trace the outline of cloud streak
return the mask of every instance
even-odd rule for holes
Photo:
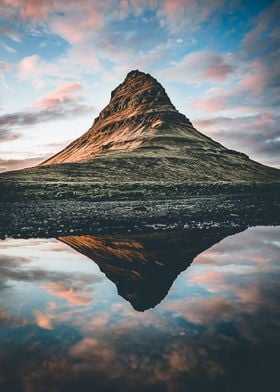
[[[234,66],[227,60],[227,56],[223,56],[212,51],[208,50],[202,50],[204,51],[193,52],[187,55],[179,62],[168,69],[164,70],[161,75],[167,79],[167,80],[183,82],[187,84],[201,83],[207,81],[219,83],[227,80],[234,70]]]
[[[83,88],[81,84],[77,82],[71,82],[64,84],[54,91],[47,94],[33,104],[33,107],[24,111],[6,114],[0,116],[0,143],[9,140],[13,140],[20,137],[20,133],[15,130],[35,125],[41,123],[79,116],[94,112],[94,108],[83,103],[83,98],[81,94]]]

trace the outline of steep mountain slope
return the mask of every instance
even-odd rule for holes
[[[151,76],[136,70],[129,73],[122,84],[117,87],[112,93],[110,102],[95,120],[93,126],[83,135],[57,154],[44,162],[40,165],[49,165],[78,162],[93,162],[92,174],[97,176],[94,180],[108,181],[112,180],[112,169],[115,181],[158,181],[159,177],[166,181],[207,182],[228,181],[249,182],[266,182],[280,180],[279,170],[266,167],[251,160],[244,154],[229,150],[196,130],[188,119],[176,110],[162,86]]]

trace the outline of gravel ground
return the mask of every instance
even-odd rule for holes
[[[65,235],[147,231],[195,228],[267,225],[275,225],[280,224],[280,201],[276,194],[236,194],[234,195],[223,195],[191,197],[185,199],[175,200],[131,201],[91,202],[87,201],[44,201],[40,200],[27,202],[0,202],[0,238],[13,237],[19,238],[54,237]]]

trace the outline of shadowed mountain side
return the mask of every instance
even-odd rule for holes
[[[143,311],[154,307],[164,299],[177,276],[189,266],[195,257],[221,240],[230,235],[243,231],[246,227],[236,228],[216,228],[159,233],[149,233],[134,235],[94,236],[90,235],[57,237],[59,240],[93,260],[104,274],[116,285],[119,294],[131,304],[136,311]]]
[[[136,70],[129,73],[123,82],[112,92],[110,102],[101,112],[88,131],[54,156],[43,162],[40,166],[15,172],[1,173],[0,178],[0,186],[3,195],[8,193],[9,200],[23,197],[32,199],[41,198],[77,198],[89,197],[97,186],[100,199],[110,199],[110,193],[118,200],[141,198],[148,199],[173,196],[164,188],[180,184],[187,186],[221,186],[225,188],[229,185],[236,187],[280,183],[280,170],[266,166],[249,159],[247,155],[226,148],[217,142],[197,131],[187,117],[176,110],[160,83],[150,75]],[[63,186],[68,187],[68,193],[60,191]],[[182,193],[180,188],[176,192],[177,197],[181,197]],[[125,195],[120,191],[121,187],[125,187]],[[140,194],[134,194],[140,189]]]

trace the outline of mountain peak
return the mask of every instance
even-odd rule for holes
[[[128,73],[125,79],[126,81],[126,79],[130,79],[138,76],[151,77],[150,74],[147,74],[143,72],[138,70],[137,68],[136,70],[132,70],[129,72]]]
[[[115,89],[111,92],[111,99],[108,105],[101,111],[100,115],[96,118],[94,123],[106,119],[112,115],[114,115],[118,112],[124,112],[124,116],[130,116],[157,110],[164,111],[169,110],[176,111],[165,90],[159,82],[149,74],[147,74],[138,70],[133,70],[128,73],[123,82]]]
[[[140,81],[144,83],[149,83],[160,88],[164,89],[160,83],[153,77],[148,73],[145,73],[136,69],[136,70],[129,71],[125,78],[123,84],[128,83],[140,82]]]

